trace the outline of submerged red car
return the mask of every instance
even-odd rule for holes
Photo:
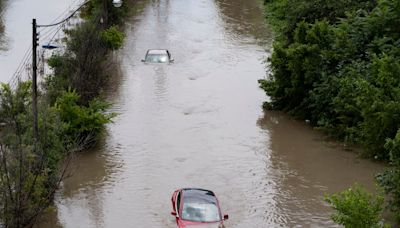
[[[228,220],[228,215],[222,215],[218,200],[215,195],[212,191],[203,189],[195,188],[182,188],[184,189],[179,189],[174,192],[171,199],[172,203],[173,210],[171,214],[176,217],[176,223],[179,228],[225,228],[224,224],[224,220]]]

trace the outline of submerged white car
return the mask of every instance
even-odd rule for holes
[[[171,63],[175,61],[173,60],[175,59],[171,58],[171,55],[168,50],[164,49],[149,49],[146,53],[145,59],[142,59],[142,62],[149,63]]]

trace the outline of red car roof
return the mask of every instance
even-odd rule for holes
[[[183,197],[185,202],[200,202],[216,204],[217,206],[217,200],[215,194],[211,191],[203,189],[191,188],[184,188],[186,189],[182,189],[182,191]]]

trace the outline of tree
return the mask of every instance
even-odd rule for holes
[[[40,139],[36,146],[33,144],[32,133],[32,119],[30,99],[30,82],[20,84],[16,91],[11,90],[9,86],[3,84],[0,90],[1,107],[0,112],[0,118],[3,125],[2,134],[2,138],[0,142],[0,223],[5,227],[31,227],[39,217],[49,206],[52,203],[53,197],[64,175],[65,167],[61,165],[66,157],[66,153],[71,151],[64,147],[62,133],[62,129],[58,124],[57,116],[48,109],[42,112],[47,112],[45,123],[41,118],[40,125]]]

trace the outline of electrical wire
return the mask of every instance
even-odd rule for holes
[[[50,22],[51,24],[55,23],[61,19],[59,18],[66,18],[68,14],[69,15],[72,10],[73,7],[77,5],[80,6],[82,1],[83,0],[76,0],[68,6],[67,9],[54,19]],[[47,29],[49,28],[41,28],[43,29],[39,29],[38,32],[42,33]],[[79,2],[79,5],[76,3]]]
[[[81,5],[74,11],[71,14],[71,15],[59,22],[51,24],[41,25],[37,25],[37,27],[50,27],[58,25],[63,23],[73,17],[75,14],[77,12],[84,6],[91,1],[87,1],[85,2]]]
[[[57,21],[61,18],[65,18],[66,16],[67,15],[68,15],[71,10],[73,6],[77,5],[79,4],[76,4],[78,1],[80,6],[82,3],[80,3],[84,1],[80,0],[75,0],[74,2],[69,5],[69,7],[67,7],[67,9],[52,21],[51,22],[51,23],[55,23]]]
[[[17,85],[18,81],[20,81],[21,77],[23,71],[29,63],[30,60],[31,62],[32,56],[32,51],[31,47],[29,47],[26,52],[17,69],[10,80],[9,79],[9,84],[13,87]]]
[[[38,33],[41,37],[42,41],[46,39],[57,31],[61,30],[60,29],[60,28],[53,26],[54,27],[50,27],[38,28]],[[65,18],[70,15],[70,14],[72,10],[70,9],[75,9],[78,2],[80,7],[82,0],[75,0],[74,2],[70,4],[64,12],[63,12],[50,23],[54,23],[59,20],[61,19],[59,18]]]
[[[59,34],[60,30],[65,27],[65,24],[85,5],[89,2],[89,0],[82,3],[71,13],[70,10],[75,3],[79,2],[83,2],[80,0],[75,0],[63,13],[53,20],[51,24],[45,25],[37,25],[38,28],[40,28],[39,33],[44,33],[42,36],[42,40],[46,40],[50,36],[52,37],[46,42],[48,43],[52,42],[57,34]],[[13,88],[17,86],[22,79],[23,71],[27,69],[31,65],[30,61],[32,60],[32,46],[30,45],[23,58],[17,68],[17,69],[10,80],[8,84]],[[53,22],[62,17],[66,17],[64,19],[58,22]],[[38,65],[44,60],[39,57]],[[70,14],[68,16],[63,16],[68,13]],[[28,78],[30,75],[28,71]]]

